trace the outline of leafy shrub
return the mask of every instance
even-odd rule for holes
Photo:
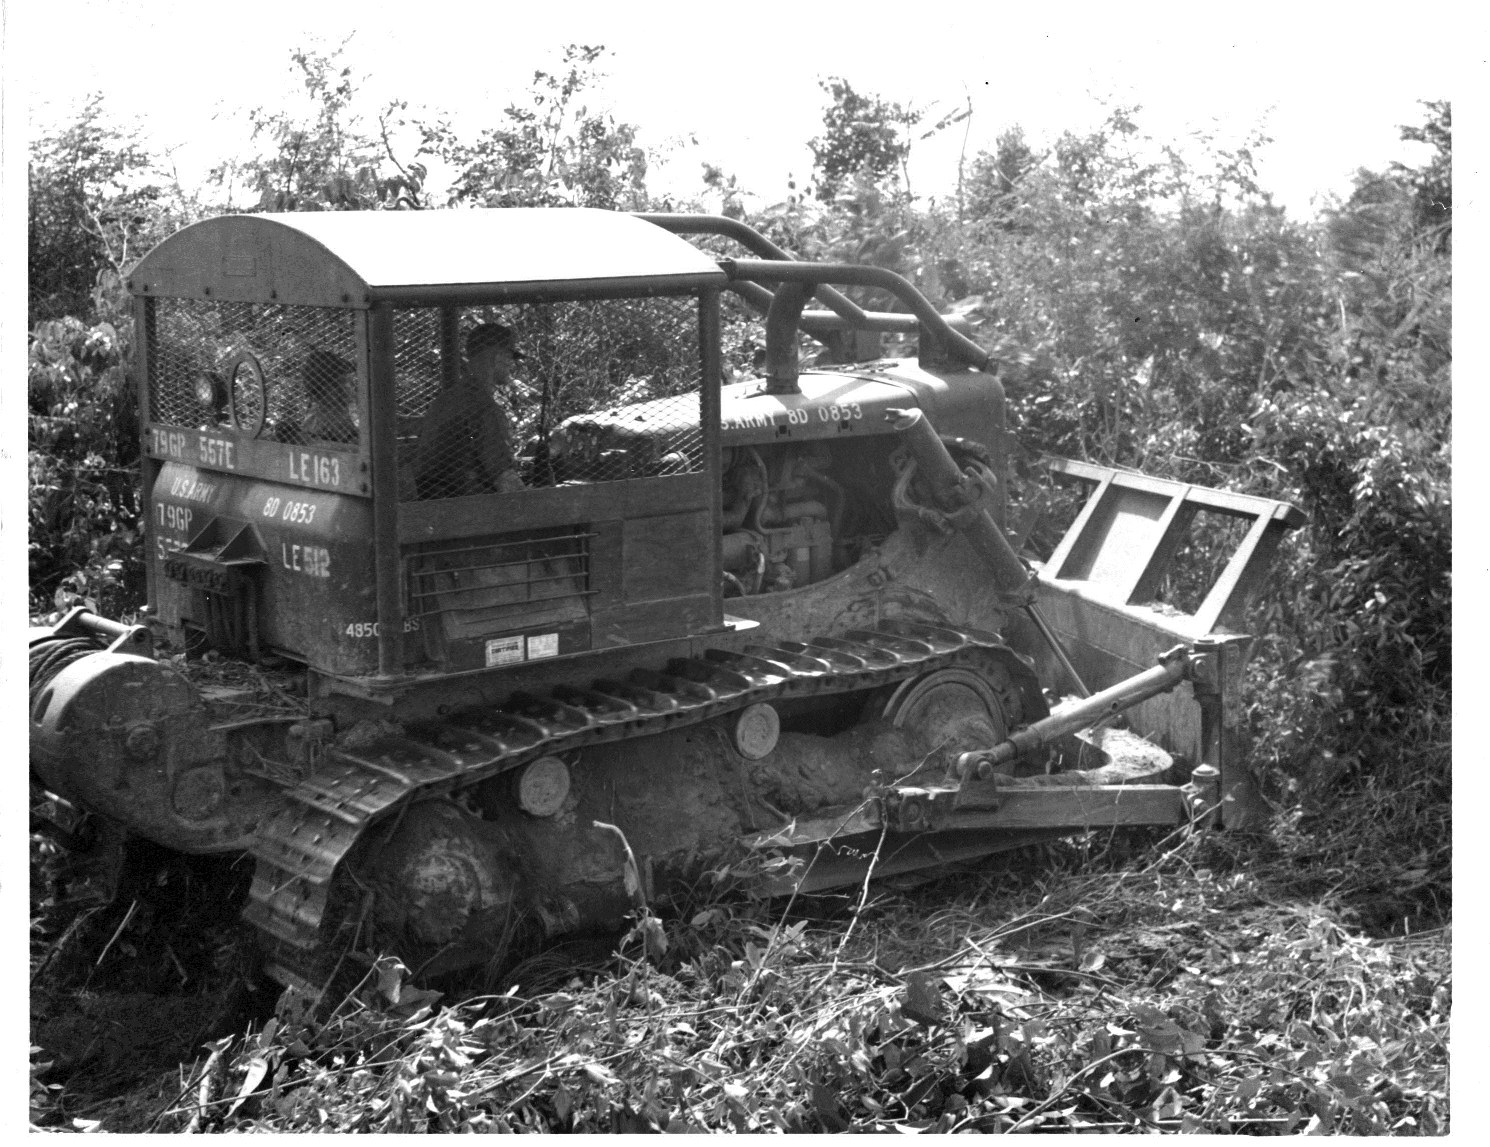
[[[1215,153],[1199,172],[1171,156],[1157,163],[1130,116],[1118,109],[1103,128],[1084,138],[1065,136],[1042,161],[1027,149],[977,162],[968,200],[990,213],[982,218],[932,220],[922,247],[926,258],[955,270],[972,297],[959,304],[985,342],[1005,349],[1011,416],[1027,445],[1296,502],[1311,522],[1285,545],[1272,585],[1258,603],[1259,650],[1251,672],[1254,724],[1280,796],[1360,785],[1365,775],[1405,790],[1422,779],[1423,761],[1397,752],[1400,743],[1433,744],[1438,801],[1446,802],[1450,624],[1449,271],[1438,215],[1423,224],[1421,184],[1447,178],[1447,108],[1428,173],[1361,174],[1357,194],[1321,224],[1297,224],[1257,193],[1248,146]],[[1301,673],[1317,687],[1297,688]]]
[[[100,95],[92,96],[72,124],[32,144],[29,173],[29,262],[31,339],[28,360],[28,560],[33,613],[84,603],[116,616],[138,607],[144,592],[138,468],[140,429],[137,398],[129,377],[133,324],[123,279],[130,264],[187,215],[183,201],[154,182],[153,163],[133,134],[109,124],[103,114]]]
[[[110,313],[115,318],[86,323],[72,316],[39,322],[32,332],[28,366],[28,562],[33,612],[45,612],[81,603],[114,616],[137,607],[143,596],[141,499],[138,468],[139,426],[137,398],[128,376],[127,359],[132,326],[115,302],[121,287],[110,271],[104,273],[95,296],[105,301],[94,314]]]

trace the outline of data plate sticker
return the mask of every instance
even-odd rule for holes
[[[524,638],[520,636],[487,639],[485,646],[485,659],[487,667],[518,663],[524,661]]]
[[[548,634],[534,635],[527,637],[527,656],[529,660],[553,657],[557,656],[559,651],[559,640],[557,632]]]

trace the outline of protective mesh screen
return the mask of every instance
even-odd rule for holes
[[[353,312],[340,309],[157,298],[151,352],[149,411],[153,421],[202,429],[226,428],[277,441],[356,445],[362,420],[355,387],[356,341]]]
[[[494,336],[518,357],[505,361],[490,389],[463,366],[451,370],[457,381],[445,388],[440,349],[440,315],[434,307],[395,310],[394,331],[401,498],[410,501],[500,490],[698,472],[703,470],[698,302],[694,297],[556,302],[463,310],[457,318],[460,347],[477,327],[496,323],[511,334]]]

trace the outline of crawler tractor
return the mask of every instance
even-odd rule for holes
[[[148,605],[130,626],[79,610],[31,636],[31,768],[46,788],[134,836],[186,853],[233,853],[252,860],[246,913],[280,982],[317,990],[340,962],[390,950],[427,974],[488,962],[519,928],[549,937],[620,923],[642,897],[752,852],[798,860],[759,866],[779,888],[809,890],[978,856],[1099,825],[1236,823],[1250,808],[1236,737],[1244,603],[1299,513],[1290,506],[1057,458],[1046,469],[1088,496],[1063,538],[1036,563],[1010,540],[1004,396],[995,362],[901,277],[872,267],[798,262],[738,221],[703,216],[516,209],[224,216],[183,228],[133,268],[148,556]],[[507,395],[522,480],[499,492],[430,491],[417,480],[422,421],[438,393],[461,378],[464,335],[492,321],[511,330],[522,365]],[[895,300],[892,311],[867,310],[838,288]],[[759,350],[740,372],[747,320]]]

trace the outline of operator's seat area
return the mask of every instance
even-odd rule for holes
[[[511,332],[520,356],[509,383],[493,387],[492,397],[511,429],[518,471],[525,487],[541,487],[700,471],[703,467],[699,393],[701,374],[697,344],[695,299],[683,298],[602,299],[465,308],[456,314],[457,346],[463,346],[466,333],[485,324],[499,324]],[[442,323],[450,322],[439,307],[402,307],[394,309],[394,375],[399,500],[412,502],[446,495],[420,491],[417,476],[426,416],[444,386],[460,378],[462,363],[448,360],[449,337],[442,339]]]

